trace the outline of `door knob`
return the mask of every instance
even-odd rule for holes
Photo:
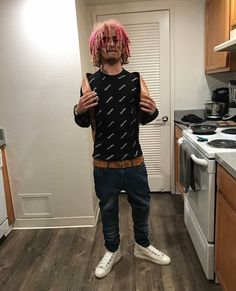
[[[167,122],[168,121],[168,117],[167,116],[163,116],[162,119],[163,122]]]

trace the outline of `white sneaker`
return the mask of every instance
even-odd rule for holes
[[[135,242],[134,252],[134,256],[138,258],[146,259],[160,265],[168,265],[171,261],[171,259],[166,255],[151,245],[148,247],[143,247],[140,245],[136,243]]]
[[[95,270],[95,276],[98,278],[102,278],[108,275],[110,272],[112,268],[121,258],[120,248],[118,248],[118,250],[114,252],[111,252],[107,250],[106,251],[103,257],[97,266]]]

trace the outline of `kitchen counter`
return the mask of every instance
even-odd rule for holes
[[[175,122],[175,126],[177,126],[182,130],[184,130],[188,128],[188,126],[181,124],[180,124],[177,122]]]
[[[187,128],[197,124],[198,125],[202,124],[207,125],[214,125],[221,126],[225,127],[225,125],[219,125],[220,120],[213,120],[215,119],[209,120],[211,119],[205,119],[204,113],[204,109],[197,109],[193,110],[178,110],[174,111],[174,122],[176,126],[183,130]],[[181,120],[185,115],[189,115],[187,114],[193,114],[203,119],[203,121],[202,123],[198,123],[184,122]]]
[[[184,116],[190,114],[194,114],[202,118],[203,118],[204,112],[205,111],[201,109],[197,109],[195,110],[175,110],[174,113],[174,121],[175,125],[179,127],[182,130],[187,129],[189,126],[194,125],[193,123],[185,122],[181,120]]]
[[[216,154],[216,161],[230,174],[236,179],[236,153],[220,153]]]
[[[191,125],[195,125],[197,123],[185,122],[181,120],[185,115],[193,114],[203,119],[204,121],[201,123],[207,124],[211,124],[216,125],[216,121],[214,120],[206,120],[204,114],[204,109],[196,109],[192,110],[175,110],[174,113],[174,122],[179,125],[183,125],[186,127],[184,128],[191,126]]]

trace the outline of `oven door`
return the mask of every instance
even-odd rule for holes
[[[214,242],[214,227],[215,205],[215,173],[211,173],[211,171],[215,166],[215,160],[208,160],[202,157],[196,157],[196,153],[191,155],[191,156],[195,163],[194,167],[197,167],[199,186],[199,190],[193,191],[190,186],[188,192],[185,196],[185,201],[188,205],[192,212],[204,236],[209,243]],[[204,160],[207,163],[204,165],[199,165],[203,163]]]
[[[214,279],[214,228],[215,206],[215,160],[208,159],[186,139],[185,141],[191,154],[191,158],[194,162],[194,166],[199,176],[198,177],[199,190],[194,192],[190,186],[187,194],[184,195],[184,220],[189,233],[203,268],[207,278],[210,279]]]

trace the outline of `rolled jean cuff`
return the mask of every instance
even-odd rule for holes
[[[143,241],[135,240],[137,244],[145,248],[149,247],[150,245],[150,244],[149,240],[145,241],[146,242]]]
[[[106,244],[105,242],[105,246],[108,251],[112,252],[116,252],[118,250],[119,246],[120,245],[116,245]]]

